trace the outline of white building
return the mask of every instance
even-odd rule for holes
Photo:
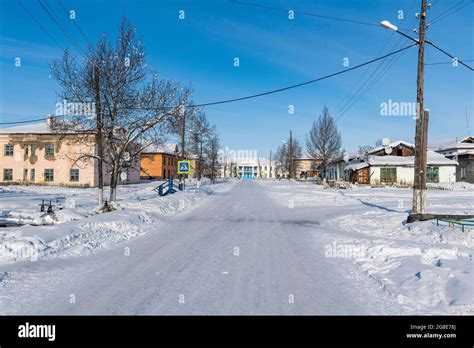
[[[266,158],[254,157],[256,158],[240,159],[229,161],[226,165],[226,170],[225,176],[230,177],[235,177],[251,179],[260,178],[276,178],[276,167],[274,162]],[[222,176],[224,176],[224,166],[222,166]]]
[[[386,146],[378,146],[364,154],[358,153],[352,153],[339,160],[332,163],[331,168],[332,176],[338,179],[342,178],[357,184],[388,185],[396,184],[405,185],[413,185],[414,175],[414,145],[403,141],[395,141]],[[452,182],[456,182],[456,167],[458,163],[439,154],[433,151],[428,150],[427,157],[427,182],[431,183]]]

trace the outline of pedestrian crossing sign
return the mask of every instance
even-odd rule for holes
[[[178,174],[189,174],[190,172],[190,161],[188,160],[181,160],[183,161],[178,161]]]

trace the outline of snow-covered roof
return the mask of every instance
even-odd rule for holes
[[[0,128],[0,134],[77,134],[81,133],[80,125],[72,125],[70,121],[64,120],[57,120],[53,115],[48,115],[44,122],[27,124],[5,128]],[[94,132],[91,130],[83,130],[82,133],[89,133]],[[56,129],[51,128],[50,124],[54,125]]]
[[[372,166],[390,165],[399,166],[414,166],[414,156],[393,156],[389,155],[383,156],[375,156],[373,155],[368,157],[367,162]],[[456,165],[459,164],[455,161],[447,158],[442,155],[428,149],[427,156],[427,165]]]
[[[351,164],[344,168],[345,171],[351,170],[353,171],[361,169],[369,166],[369,164],[365,162],[361,162],[357,163]]]
[[[347,154],[347,160],[350,161],[358,159],[364,156],[364,154],[358,151],[353,151],[351,152],[346,152]],[[396,147],[400,145],[405,145],[405,146],[410,148],[414,148],[414,144],[401,140],[396,141],[392,142],[388,145],[392,148]],[[381,145],[375,147],[366,153],[369,155],[380,151],[385,149],[386,146]],[[334,160],[333,163],[338,162],[344,161],[344,155],[342,155]]]
[[[392,148],[394,148],[400,145],[403,145],[410,148],[414,148],[416,146],[413,144],[402,140],[398,140],[398,141],[391,142],[388,146]],[[380,145],[375,147],[367,153],[369,154],[369,155],[380,151],[385,149],[386,146],[382,145]]]
[[[459,150],[457,149],[474,149],[474,137],[470,136],[468,136],[459,140],[455,139],[451,139],[442,141],[438,141],[430,143],[428,146],[428,148],[434,151]]]
[[[178,153],[178,148],[177,144],[173,143],[166,143],[164,144],[151,144],[143,148],[142,152],[145,153],[162,153],[174,155]]]
[[[5,128],[0,128],[0,134],[4,133],[5,134],[24,134],[28,133],[33,134],[47,134],[52,133],[52,131],[48,126],[46,122],[29,124],[24,125]]]

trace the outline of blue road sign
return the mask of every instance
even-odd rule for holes
[[[190,161],[186,160],[182,160],[184,161],[178,161],[178,174],[189,174],[190,172]]]

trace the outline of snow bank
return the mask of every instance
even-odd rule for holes
[[[397,213],[389,213],[378,210],[336,218],[333,222],[341,230],[346,232],[345,237],[337,236],[336,243],[344,245],[355,245],[360,251],[353,260],[360,270],[376,282],[400,303],[428,313],[474,313],[473,295],[473,266],[472,262],[474,239],[472,232],[462,233],[460,229],[446,226],[438,226],[432,221],[418,222],[411,224],[405,224],[407,214]]]
[[[100,214],[96,204],[94,189],[75,189],[52,187],[15,187],[6,191],[14,194],[14,198],[1,197],[0,202],[0,209],[5,209],[10,203],[14,199],[18,202],[17,206],[23,208],[15,208],[15,203],[8,212],[9,216],[24,219],[30,226],[13,227],[0,229],[0,263],[24,260],[30,260],[34,261],[40,258],[60,255],[62,256],[86,254],[98,249],[106,248],[123,241],[157,231],[163,218],[190,209],[206,201],[209,196],[229,190],[237,182],[232,180],[214,185],[204,180],[198,190],[194,182],[189,183],[186,191],[180,191],[172,195],[161,197],[152,189],[158,185],[154,182],[144,184],[124,186],[119,188],[117,210],[109,213]],[[59,194],[64,196],[69,194],[69,189],[74,196],[76,209],[68,208],[56,211],[52,215],[30,211],[37,208],[37,202],[40,197],[51,197]],[[12,209],[23,209],[23,213]]]

